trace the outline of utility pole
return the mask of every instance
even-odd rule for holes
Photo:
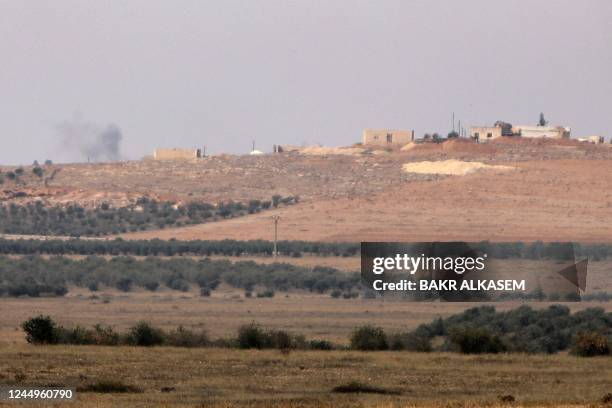
[[[276,259],[277,255],[277,248],[278,228],[278,222],[280,217],[277,215],[273,217],[274,221],[274,237],[273,254],[273,258]]]

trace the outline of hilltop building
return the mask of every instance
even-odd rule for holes
[[[471,126],[470,129],[470,137],[478,141],[485,141],[492,140],[497,138],[502,137],[502,128],[498,126]]]
[[[156,149],[153,156],[155,160],[188,160],[197,159],[202,157],[201,149],[192,149],[170,148],[163,148],[159,149]]]
[[[363,145],[390,146],[402,146],[414,141],[414,130],[400,130],[380,129],[376,130],[372,129],[363,129]]]
[[[512,127],[513,133],[516,135],[527,138],[548,138],[561,139],[570,137],[571,130],[569,127],[555,126],[533,126],[519,125]]]
[[[581,142],[587,142],[595,144],[603,144],[604,142],[605,141],[603,136],[596,135],[590,136],[589,136],[577,139]]]
[[[474,126],[470,127],[470,137],[480,142],[492,140],[504,136],[513,137],[518,136],[528,138],[548,138],[561,139],[570,137],[571,130],[569,127],[555,126],[536,126],[520,125],[514,126],[506,122],[498,121],[492,126]]]

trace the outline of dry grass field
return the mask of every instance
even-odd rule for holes
[[[90,326],[96,323],[108,324],[121,331],[144,319],[162,328],[171,329],[180,325],[196,329],[205,328],[213,338],[223,337],[235,334],[239,326],[254,321],[270,328],[286,330],[309,338],[324,339],[345,345],[351,332],[357,326],[367,323],[374,324],[393,331],[398,331],[415,328],[419,324],[429,322],[439,316],[446,317],[483,303],[415,302],[387,299],[333,299],[328,295],[316,295],[308,293],[277,293],[274,298],[244,298],[244,293],[230,288],[216,291],[208,298],[201,297],[195,292],[162,291],[158,293],[139,291],[128,293],[113,291],[104,291],[93,294],[86,290],[73,289],[66,298],[3,298],[0,302],[0,345],[25,343],[25,337],[19,326],[25,320],[37,314],[49,315],[61,324],[69,326],[77,325]],[[570,302],[565,304],[573,311],[594,307],[602,307],[612,311],[612,302]],[[525,303],[517,300],[492,304],[499,310],[513,309]],[[560,302],[530,302],[533,308],[543,308]]]
[[[502,355],[467,356],[439,353],[376,352],[362,353],[343,351],[293,352],[286,354],[276,351],[205,349],[14,345],[0,348],[0,377],[3,383],[25,386],[69,386],[77,388],[77,402],[65,403],[66,407],[82,406],[93,407],[121,406],[268,407],[296,408],[301,407],[482,407],[520,406],[539,407],[595,407],[610,390],[612,382],[612,365],[609,358],[578,358],[565,355],[546,356]],[[109,381],[134,387],[129,392],[119,393],[82,392],[92,385]],[[336,393],[333,388],[355,382],[377,388],[378,393]],[[500,397],[513,396],[515,403],[502,403]]]

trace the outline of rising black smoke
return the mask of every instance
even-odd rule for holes
[[[89,161],[115,161],[121,159],[121,152],[120,147],[123,136],[119,127],[113,124],[110,124],[104,127],[93,123],[84,121],[77,118],[58,124],[57,129],[62,147],[65,151],[79,154]]]

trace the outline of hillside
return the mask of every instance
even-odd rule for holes
[[[93,207],[106,203],[119,208],[145,196],[157,200],[178,203],[265,200],[275,194],[300,197],[299,204],[232,219],[189,226],[123,234],[125,238],[236,239],[273,238],[271,216],[280,215],[279,238],[334,241],[395,240],[576,240],[590,242],[611,240],[612,232],[603,220],[612,218],[612,149],[607,145],[594,145],[570,141],[508,140],[487,144],[477,144],[462,140],[437,144],[417,145],[404,151],[353,149],[338,155],[331,149],[309,149],[305,152],[257,156],[215,156],[192,162],[158,162],[149,160],[113,163],[56,165],[46,170],[44,177],[36,177],[28,167],[18,181],[5,180],[1,188],[0,200],[5,204],[38,201],[51,205],[73,203]],[[451,159],[476,163],[483,169],[461,175],[408,173],[402,170],[402,165],[424,161],[440,162]],[[2,168],[4,174],[14,169]]]

